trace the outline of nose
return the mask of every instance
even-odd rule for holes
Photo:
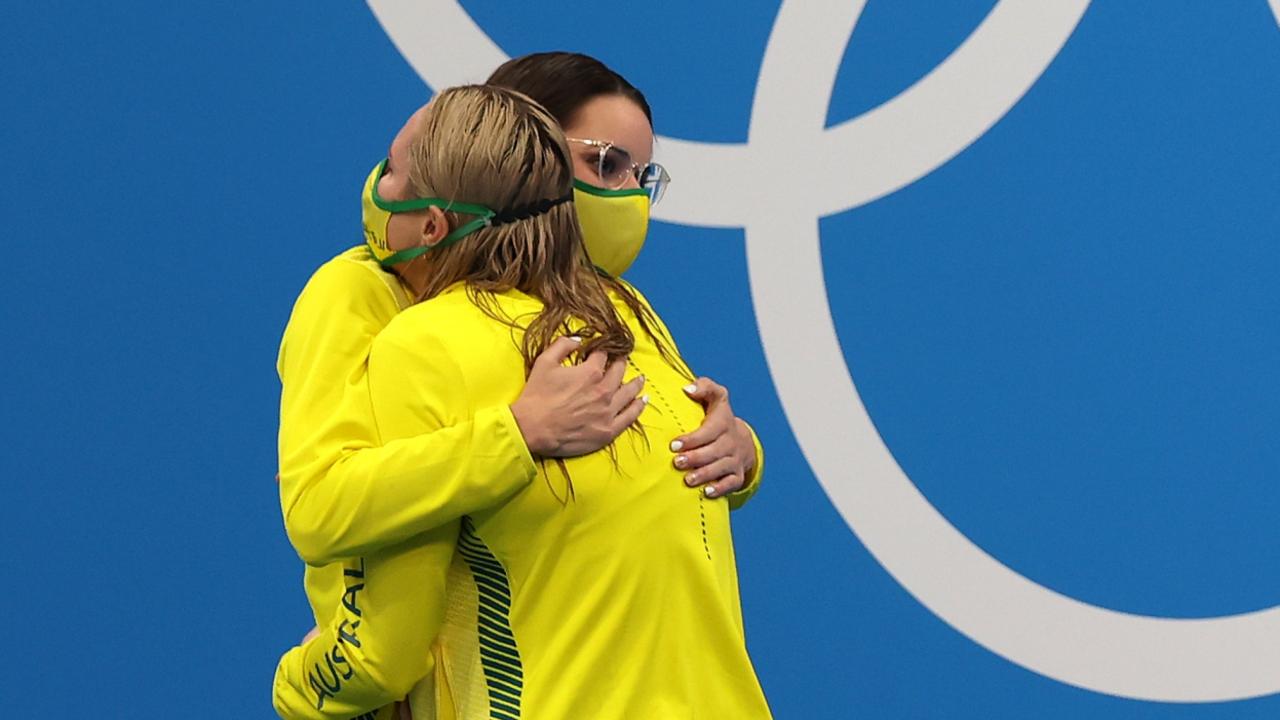
[[[638,180],[634,174],[628,173],[619,189],[639,189],[641,186]]]

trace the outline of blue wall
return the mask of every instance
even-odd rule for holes
[[[12,3],[0,10],[2,207],[9,224],[3,282],[3,479],[4,669],[0,671],[0,708],[51,717],[267,717],[275,659],[309,627],[298,563],[281,530],[275,484],[276,344],[295,295],[316,265],[358,240],[359,185],[404,118],[431,94],[364,3],[43,3]],[[823,269],[834,326],[866,410],[895,460],[932,504],[975,544],[1033,582],[1099,608],[1167,618],[1206,618],[1267,609],[1280,602],[1280,442],[1280,325],[1280,27],[1266,2],[1128,4],[1098,0],[1027,95],[961,154],[899,191],[821,219]],[[784,413],[758,332],[743,231],[658,222],[630,278],[655,301],[695,368],[732,388],[736,410],[755,424],[770,454],[766,487],[734,520],[750,648],[777,718],[1274,718],[1280,710],[1276,695],[1221,703],[1154,703],[1080,689],[992,653],[924,608],[859,542],[814,475]],[[647,92],[663,136],[739,144],[749,138],[752,104],[777,2],[603,4],[493,1],[462,4],[508,55],[561,47],[599,55]],[[997,3],[871,0],[851,36],[831,94],[827,126],[837,126],[893,99],[952,54]],[[761,172],[756,191],[789,196],[810,177]],[[772,210],[802,232],[816,220],[782,201]],[[672,193],[715,192],[681,183],[682,167],[671,161]],[[799,140],[789,152],[811,156],[822,148]]]

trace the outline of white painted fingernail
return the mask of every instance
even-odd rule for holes
[[[568,336],[570,340],[574,342],[579,344],[583,342],[583,338],[582,338],[578,336]]]
[[[691,384],[684,386],[683,390],[687,393],[691,394],[697,391],[697,387],[696,384]]]
[[[680,451],[683,447],[683,442],[679,440],[673,440],[670,444],[671,451],[676,452]]]
[[[708,497],[714,497],[716,492],[715,487],[711,485],[704,486],[704,494]]]
[[[649,395],[645,394],[641,398],[642,403],[646,405],[649,404]]]

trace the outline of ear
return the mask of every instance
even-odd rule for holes
[[[420,244],[428,247],[436,245],[448,235],[451,230],[449,221],[443,210],[437,207],[429,207],[424,210],[419,228],[420,238]]]

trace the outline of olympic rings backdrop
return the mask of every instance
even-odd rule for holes
[[[500,0],[372,0],[362,3],[9,3],[0,12],[4,218],[2,467],[3,714],[54,717],[270,717],[269,684],[277,656],[310,627],[297,562],[282,531],[275,488],[276,346],[294,297],[317,264],[359,240],[358,187],[407,115],[444,85],[480,80],[505,57],[551,48],[583,51],[604,59],[646,92],[655,111],[658,156],[675,178],[630,279],[655,302],[695,369],[722,382],[768,448],[766,485],[734,519],[748,644],[777,718],[1275,718],[1280,707],[1280,123],[1280,0],[1144,3],[1073,0],[808,0],[621,4]]]

